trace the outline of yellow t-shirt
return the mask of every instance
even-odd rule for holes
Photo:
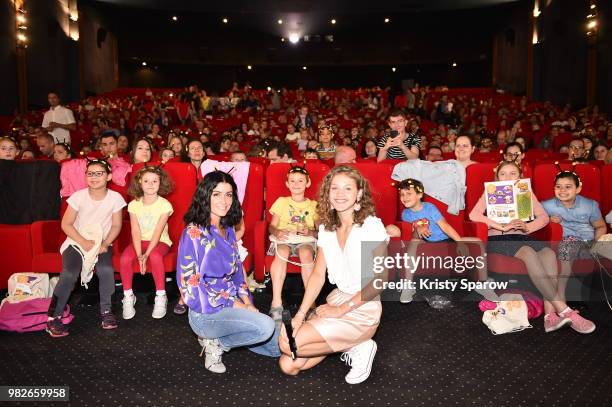
[[[299,223],[304,223],[309,229],[314,230],[317,205],[317,202],[306,198],[303,202],[296,202],[290,197],[279,197],[274,203],[270,209],[271,214],[279,216],[279,223],[278,228],[294,231],[297,231]]]
[[[154,230],[161,215],[166,214],[172,215],[173,209],[169,201],[160,196],[152,205],[143,205],[142,198],[131,201],[128,206],[128,212],[135,215],[137,217],[141,233],[141,239],[144,241],[151,241]],[[163,230],[160,238],[160,242],[164,243],[171,247],[172,243],[168,233],[168,225],[166,224]]]

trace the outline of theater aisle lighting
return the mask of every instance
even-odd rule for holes
[[[281,25],[283,24],[283,20],[282,19],[278,19],[277,22],[280,26]]]
[[[147,66],[147,64],[144,60],[142,63],[142,66]]]
[[[229,20],[227,19],[229,18],[223,18],[222,21],[224,24],[227,24]]]
[[[178,17],[177,16],[173,16],[172,19],[172,20],[176,22],[177,20],[178,22]]]
[[[291,43],[294,44],[298,43],[300,38],[298,34],[296,33],[291,33],[288,38]]]
[[[283,37],[281,37],[281,42],[285,42],[285,38]]]
[[[391,68],[392,72],[396,72],[396,67],[393,67]]]
[[[15,12],[16,22],[16,30],[17,48],[27,48],[27,43],[28,39],[26,35],[27,29],[28,31],[27,21],[25,16],[26,12],[23,8],[16,8]]]
[[[252,70],[252,66],[251,65],[247,65],[247,70]]]
[[[331,19],[331,24],[334,25],[335,25],[337,21],[335,20],[337,19]]]
[[[307,70],[307,66],[303,66],[302,68],[303,70]]]
[[[384,21],[384,23],[389,23],[390,22],[390,18],[385,18]]]
[[[452,65],[453,67],[457,67],[457,63],[455,62],[453,62]]]

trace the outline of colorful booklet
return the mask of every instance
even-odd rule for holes
[[[485,182],[485,197],[487,205],[487,217],[496,222],[504,224],[516,219],[526,221],[530,221],[534,219],[532,193],[531,183],[530,179],[521,179],[512,181]]]

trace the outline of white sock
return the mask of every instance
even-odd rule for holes
[[[133,294],[133,290],[131,289],[127,290],[124,290],[124,296],[132,296]]]
[[[156,293],[157,296],[164,296],[166,295],[166,291],[164,290],[157,290]]]

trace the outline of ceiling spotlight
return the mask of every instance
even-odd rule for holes
[[[285,42],[285,38],[283,37],[281,37],[281,42]]]
[[[590,21],[587,25],[587,28],[592,29],[596,27],[597,26],[597,22],[596,20],[592,20],[594,21]]]
[[[307,70],[307,66],[303,66],[302,68],[303,70]]]
[[[336,19],[331,19],[331,24],[336,24]]]
[[[252,66],[251,65],[247,65],[247,70],[251,70],[252,68]]]
[[[72,33],[74,34],[70,34],[72,35],[70,36],[73,41],[78,41],[79,39],[79,34],[77,33]]]
[[[454,61],[452,64],[453,67],[456,67],[457,65],[456,61],[455,63]]]
[[[396,67],[393,67],[391,68],[392,72],[396,72]]]
[[[389,23],[390,22],[390,18],[385,18],[384,21],[385,23]]]
[[[228,23],[228,18],[223,18],[222,21],[225,25],[226,24]]]
[[[282,19],[278,19],[277,22],[279,25],[283,24],[283,20]]]
[[[177,16],[173,16],[172,19],[173,21],[177,21],[178,19],[178,17]]]
[[[596,5],[595,4],[591,4],[590,7],[590,9],[595,9],[596,7]]]
[[[294,44],[298,43],[300,38],[298,34],[296,33],[291,33],[289,36],[289,41]]]
[[[24,34],[20,33],[18,34],[17,35],[17,39],[22,42],[26,42],[27,38]]]
[[[269,86],[266,88],[268,92],[270,92],[272,88]]]
[[[19,23],[24,24],[26,21],[26,19],[24,15],[20,14],[18,14],[16,18]]]
[[[70,17],[69,17],[71,21],[76,22],[78,21],[78,12],[76,11],[70,13]]]
[[[143,61],[142,64],[142,66],[147,66],[147,63]]]

